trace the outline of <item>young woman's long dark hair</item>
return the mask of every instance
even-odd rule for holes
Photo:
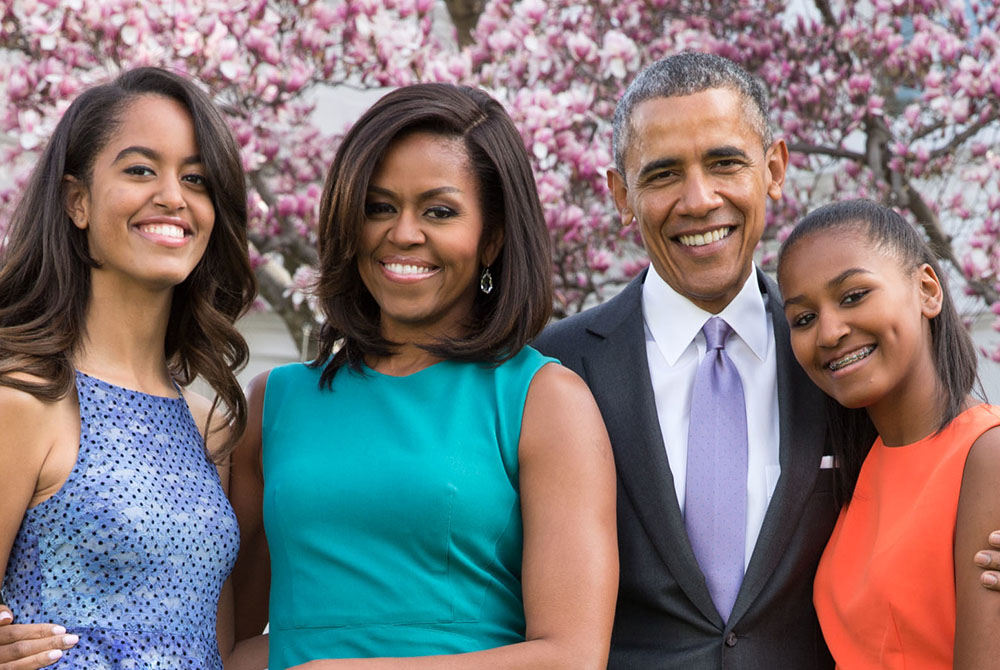
[[[938,380],[937,390],[940,415],[937,419],[938,431],[944,429],[963,409],[969,395],[978,384],[976,351],[970,335],[961,320],[936,257],[914,228],[894,210],[869,200],[857,199],[828,204],[809,213],[793,230],[780,249],[778,259],[779,268],[787,252],[805,238],[817,232],[842,229],[861,233],[875,246],[897,258],[904,270],[915,272],[925,263],[933,269],[941,284],[943,296],[941,312],[930,320],[933,360]],[[828,397],[829,436],[838,465],[838,493],[844,503],[850,500],[863,462],[878,434],[866,410],[846,408]]]
[[[222,402],[234,436],[221,450],[226,453],[247,424],[246,402],[235,372],[245,364],[249,348],[232,323],[247,309],[256,291],[247,253],[247,205],[245,181],[238,147],[225,120],[207,95],[187,78],[158,68],[144,67],[123,73],[112,82],[86,90],[68,107],[33,172],[10,222],[6,246],[0,254],[0,383],[51,401],[62,398],[75,387],[73,357],[79,347],[90,291],[90,272],[99,265],[89,254],[86,232],[74,226],[65,208],[64,177],[71,176],[89,187],[94,160],[116,131],[133,100],[144,95],[169,97],[183,105],[191,115],[215,213],[215,225],[203,257],[186,280],[174,289],[165,343],[169,372],[183,386],[200,376],[217,392],[213,409]]]
[[[392,141],[419,130],[462,140],[479,189],[484,241],[501,232],[504,244],[490,269],[496,289],[488,294],[477,292],[464,337],[442,340],[422,347],[441,358],[498,363],[513,356],[542,330],[552,310],[550,241],[528,157],[520,135],[502,106],[482,90],[446,84],[421,84],[399,88],[377,101],[351,128],[339,148],[327,176],[321,203],[319,236],[320,276],[315,289],[325,318],[319,341],[319,354],[314,365],[325,365],[320,384],[328,386],[339,368],[346,364],[359,370],[366,356],[391,356],[393,344],[381,336],[379,306],[363,284],[357,265],[358,238],[365,220],[365,205],[369,183]]]

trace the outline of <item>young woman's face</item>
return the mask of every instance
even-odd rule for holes
[[[471,311],[482,269],[495,258],[497,244],[483,244],[483,218],[480,206],[479,191],[463,142],[459,139],[417,131],[394,141],[370,181],[365,208],[366,219],[361,234],[357,261],[361,279],[380,307],[382,335],[395,342],[418,342],[445,336],[459,336]]]
[[[840,227],[807,235],[786,251],[777,272],[794,354],[814,383],[844,406],[858,408],[901,398],[910,393],[932,392],[936,388],[929,320],[940,312],[941,287],[932,269],[925,265],[916,269],[904,268],[896,256],[876,246],[860,229]]]
[[[192,271],[204,253],[213,229],[215,214],[197,144],[192,118],[185,107],[171,98],[151,94],[138,97],[127,105],[119,126],[95,159],[89,185],[67,179],[67,211],[78,227],[86,230],[90,255],[101,264],[93,273],[95,281],[137,282],[154,289],[169,288],[181,283]]]

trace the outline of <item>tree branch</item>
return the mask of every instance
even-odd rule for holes
[[[483,0],[446,0],[446,4],[449,14],[456,29],[459,49],[473,43],[472,34],[480,16],[483,12],[485,7]]]
[[[860,153],[835,147],[813,145],[802,143],[791,143],[787,146],[790,152],[811,155],[824,155],[839,158],[847,159],[861,162],[865,160],[865,155]]]
[[[1000,114],[995,112],[992,115],[970,126],[963,131],[957,134],[946,144],[930,152],[929,156],[930,161],[950,153],[970,138],[981,131],[988,125],[994,122],[1000,118]]]

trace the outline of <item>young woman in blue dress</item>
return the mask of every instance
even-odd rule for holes
[[[551,307],[549,239],[523,142],[501,105],[481,91],[442,83],[399,88],[375,103],[348,132],[329,172],[321,205],[317,294],[325,319],[316,362],[279,367],[250,383],[248,431],[234,455],[231,498],[239,516],[244,546],[235,573],[238,639],[256,634],[270,621],[270,666],[324,669],[549,668],[605,668],[617,588],[614,467],[606,431],[588,387],[574,374],[526,345],[547,322]]]
[[[226,123],[205,93],[185,78],[157,68],[139,68],[81,94],[63,115],[15,210],[0,263],[0,573],[6,611],[0,629],[0,663],[12,668],[36,668],[58,661],[61,668],[222,669],[219,649],[232,650],[232,614],[227,579],[239,547],[237,523],[224,491],[229,474],[218,470],[246,423],[246,402],[234,373],[247,359],[247,346],[232,324],[254,298],[254,284],[246,250],[246,192],[239,151]],[[181,388],[200,376],[217,392],[213,402]]]

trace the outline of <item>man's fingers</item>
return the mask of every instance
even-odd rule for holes
[[[1000,551],[994,550],[984,550],[976,553],[974,559],[976,565],[985,571],[1000,570]],[[990,574],[988,571],[983,574]]]
[[[995,547],[1000,548],[1000,530],[991,533],[988,539],[990,544]]]

